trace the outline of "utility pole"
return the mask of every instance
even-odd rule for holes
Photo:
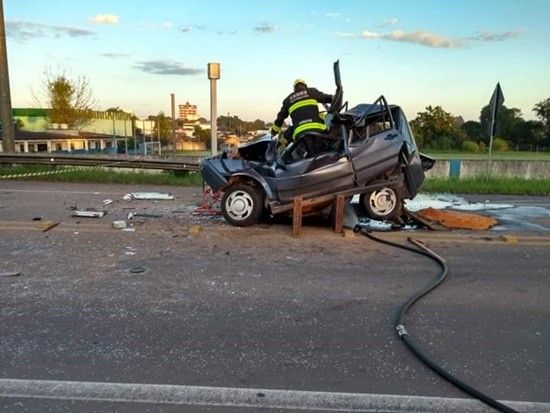
[[[210,80],[210,101],[211,105],[210,109],[211,123],[211,152],[212,156],[216,156],[217,152],[217,81],[220,77],[220,63],[208,63],[208,77]]]
[[[175,96],[173,92],[171,95],[171,132],[172,152],[172,157],[175,158],[176,145],[176,141],[175,136],[176,138],[175,131]]]
[[[0,121],[2,125],[2,142],[3,152],[15,152],[15,147],[14,143],[15,137],[15,132],[13,123],[11,101],[9,77],[5,28],[3,8],[3,0],[0,0]]]

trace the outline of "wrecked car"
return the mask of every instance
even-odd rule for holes
[[[378,220],[399,220],[403,213],[403,201],[414,198],[424,180],[424,172],[433,167],[435,161],[419,152],[407,119],[399,106],[389,105],[383,95],[371,104],[360,104],[348,110],[348,103],[343,104],[343,92],[340,76],[338,60],[334,65],[336,91],[325,117],[327,132],[309,132],[298,138],[281,151],[277,151],[277,141],[267,134],[252,142],[241,145],[238,149],[238,159],[229,159],[225,153],[202,161],[200,168],[204,180],[213,190],[223,192],[221,203],[222,214],[229,223],[238,226],[248,226],[259,220],[263,214],[273,214],[290,209],[295,197],[308,198],[331,194],[360,195],[360,203],[369,217]],[[319,151],[319,142],[323,142],[323,150]]]

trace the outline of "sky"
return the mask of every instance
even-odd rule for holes
[[[172,92],[177,104],[188,102],[198,105],[199,114],[210,119],[210,85],[206,73],[207,62],[221,63],[221,78],[218,82],[218,114],[238,115],[241,119],[273,121],[284,98],[291,92],[293,79],[304,78],[309,85],[331,94],[335,88],[331,64],[339,58],[345,99],[352,106],[373,101],[383,94],[391,104],[401,105],[410,120],[429,105],[440,105],[447,111],[466,120],[478,120],[481,107],[488,103],[497,82],[501,83],[506,106],[520,108],[525,119],[534,119],[533,104],[550,97],[550,0],[395,0],[391,1],[351,0],[343,1],[307,0],[84,0],[3,0],[12,107],[44,107],[45,99],[41,91],[47,73],[66,74],[73,79],[87,77],[99,110],[120,107],[142,117],[161,112],[170,115]]]

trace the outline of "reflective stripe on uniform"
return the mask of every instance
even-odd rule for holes
[[[314,130],[312,129],[319,130],[326,130],[326,125],[322,123],[314,122],[310,122],[297,126],[293,132],[293,138],[298,134],[307,130]]]
[[[278,132],[281,130],[281,127],[278,126],[274,124],[272,126],[273,131]]]
[[[296,110],[299,108],[306,106],[316,106],[317,108],[318,102],[318,101],[314,99],[307,99],[295,103],[290,106],[288,112],[289,110],[289,114],[291,114]]]

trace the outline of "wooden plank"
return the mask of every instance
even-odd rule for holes
[[[337,195],[335,200],[333,204],[334,212],[334,218],[333,227],[335,232],[340,234],[343,230],[343,225],[345,205],[345,197],[342,195]]]
[[[400,185],[402,181],[401,177],[362,187],[357,187],[342,191],[324,195],[311,197],[307,195],[303,196],[304,200],[303,206],[309,206],[328,201],[339,195],[342,195],[346,197],[364,193],[387,186],[396,185]],[[292,210],[293,206],[293,202],[283,203],[277,201],[273,201],[269,203],[271,214],[276,214]]]
[[[293,220],[292,237],[299,237],[301,232],[302,222],[302,201],[303,201],[302,197],[295,197],[293,201]]]

